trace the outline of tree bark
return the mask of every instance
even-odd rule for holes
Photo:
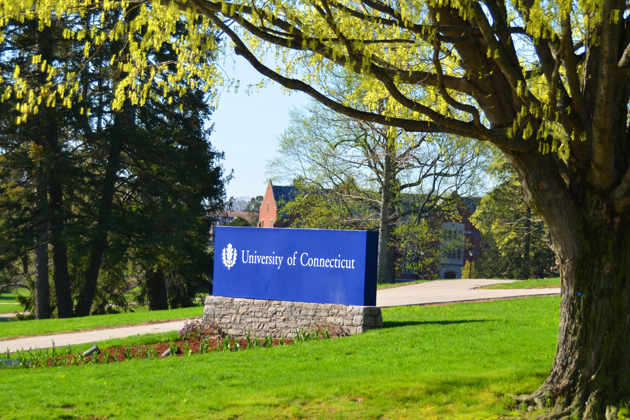
[[[529,279],[530,275],[530,260],[531,238],[531,220],[532,214],[530,206],[526,206],[525,229],[525,233],[523,247],[523,276],[525,280]]]
[[[48,265],[49,264],[48,251],[48,224],[44,212],[47,206],[45,184],[43,180],[38,179],[37,196],[38,218],[36,236],[36,246],[34,252],[35,258],[34,262],[36,272],[35,277],[34,292],[35,296],[34,303],[34,310],[36,319],[45,319],[50,318],[50,291]]]
[[[387,147],[383,163],[383,168],[381,192],[381,211],[379,223],[378,260],[377,267],[377,283],[393,283],[395,276],[395,263],[394,259],[395,255],[392,251],[391,247],[392,221],[392,168],[391,157]]]
[[[167,286],[164,271],[159,268],[157,269],[148,269],[146,272],[147,292],[149,304],[149,310],[168,310],[168,305]]]
[[[605,194],[587,190],[579,204],[570,196],[566,185],[549,161],[553,158],[548,155],[525,159],[511,153],[510,157],[521,177],[526,202],[544,219],[551,232],[554,250],[558,256],[562,287],[562,293],[557,350],[552,370],[544,384],[528,398],[540,401],[550,401],[562,412],[585,419],[598,418],[627,395],[630,388],[630,301],[630,215],[616,215],[607,203]]]
[[[561,264],[562,288],[561,316],[557,351],[552,370],[541,390],[549,393],[557,402],[577,410],[586,418],[591,418],[593,414],[604,413],[608,405],[615,405],[630,392],[630,318],[628,310],[630,304],[630,216],[614,216],[606,207],[601,197],[593,195],[588,206],[580,209],[576,241],[580,242],[580,252],[572,259],[565,259]]]

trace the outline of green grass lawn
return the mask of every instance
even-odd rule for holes
[[[413,280],[415,281],[411,281],[402,283],[397,283],[393,284],[385,283],[377,284],[377,290],[392,288],[422,283],[428,282],[430,280]]]
[[[512,283],[499,284],[482,287],[482,289],[523,289],[546,288],[553,288],[561,286],[561,279],[559,278],[538,279],[530,280],[518,280]]]
[[[550,370],[556,344],[560,298],[556,296],[438,306],[388,308],[383,311],[385,328],[346,338],[309,342],[299,345],[154,360],[140,360],[104,365],[39,369],[0,369],[0,418],[5,419],[255,419],[300,418],[345,419],[494,419],[510,411],[511,401],[505,394],[529,392],[540,385]]]
[[[18,304],[3,304],[1,305],[0,306],[0,313],[4,314],[5,313],[9,313],[23,310],[22,306]]]
[[[27,290],[23,289],[18,289],[21,290],[17,293],[6,293],[0,294],[0,302],[8,303],[11,302],[18,302],[17,298],[18,294],[21,295],[28,295],[31,293]]]
[[[97,315],[79,318],[14,321],[0,319],[0,339],[50,334],[65,332],[81,331],[118,326],[132,325],[146,323],[196,317],[203,315],[203,306],[161,311],[141,311],[107,315]]]

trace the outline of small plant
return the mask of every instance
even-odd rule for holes
[[[44,365],[44,361],[47,360],[45,356],[46,353],[42,350],[41,349],[37,349],[30,352],[31,353],[30,362],[32,367],[35,368],[43,367]]]
[[[192,353],[192,349],[191,351],[189,345],[188,341],[183,342],[184,354],[186,356],[190,356]]]
[[[139,346],[138,349],[138,356],[139,360],[141,358],[148,359],[149,357],[149,351],[148,346]]]
[[[73,355],[71,359],[70,360],[70,364],[75,366],[79,366],[81,363],[82,354],[78,353],[74,355]]]
[[[205,354],[209,352],[210,351],[209,338],[209,337],[206,338],[201,340],[198,354]]]
[[[132,355],[132,348],[130,345],[126,345],[123,351],[123,357],[125,361],[135,359],[136,355]]]
[[[282,333],[280,338],[279,340],[279,344],[280,346],[284,346],[285,345],[284,338],[284,333]]]
[[[22,348],[20,351],[16,353],[16,357],[19,362],[19,366],[23,368],[29,368],[30,366],[28,362],[28,357],[26,353]]]
[[[320,333],[315,330],[311,331],[307,331],[307,330],[303,328],[301,329],[296,331],[295,334],[295,338],[293,339],[295,343],[304,343],[304,342],[318,339],[320,335]]]
[[[230,341],[230,335],[228,334],[225,338],[223,342],[223,350],[225,351],[229,351],[231,350]]]
[[[103,363],[109,364],[112,359],[113,359],[111,355],[110,356],[110,351],[107,349],[103,351]]]
[[[158,355],[155,349],[155,346],[151,346],[148,353],[150,359],[155,359],[159,356]]]
[[[265,336],[262,345],[262,347],[266,348],[267,347],[273,347],[273,338],[271,334],[269,336]]]
[[[173,342],[171,341],[169,344],[170,355],[172,356],[177,354],[179,350],[178,346]]]
[[[255,346],[254,342],[255,341],[250,338],[250,331],[248,331],[245,336],[247,343],[247,349],[249,349]]]
[[[90,356],[86,357],[86,359],[85,363],[91,365],[95,365],[100,363],[99,354],[95,352]]]

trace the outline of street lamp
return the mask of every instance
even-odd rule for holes
[[[469,279],[472,279],[472,266],[473,262],[472,260],[473,252],[471,249],[469,252],[470,259],[469,274]]]

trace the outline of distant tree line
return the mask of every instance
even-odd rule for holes
[[[89,49],[90,29],[102,21],[114,27],[123,19],[133,19],[133,12],[125,17],[116,12],[94,9],[82,15],[68,15],[46,27],[35,19],[8,22],[0,45],[0,76],[7,92],[19,93],[16,74],[33,85],[41,87],[38,112],[26,119],[10,95],[3,96],[0,105],[0,283],[25,282],[32,291],[24,303],[33,310],[37,318],[82,316],[126,308],[129,302],[125,296],[131,285],[138,285],[138,303],[148,303],[150,310],[191,305],[196,292],[210,289],[212,258],[208,248],[211,217],[225,202],[224,177],[220,162],[222,154],[213,149],[208,139],[213,127],[207,123],[213,109],[205,101],[206,86],[200,81],[190,83],[188,88],[179,95],[166,95],[157,83],[146,87],[144,106],[133,94],[115,107],[115,91],[130,87],[119,82],[129,74],[124,66],[118,66],[124,54],[132,54],[122,36],[93,49]],[[79,89],[71,99],[45,104],[51,98],[43,87],[49,77],[57,78],[80,77]],[[164,45],[148,57],[158,70],[158,79],[168,81],[176,68],[175,45]],[[69,27],[84,29],[81,36],[69,36]],[[107,20],[94,19],[103,13],[109,14]],[[137,74],[139,82],[147,75]]]

